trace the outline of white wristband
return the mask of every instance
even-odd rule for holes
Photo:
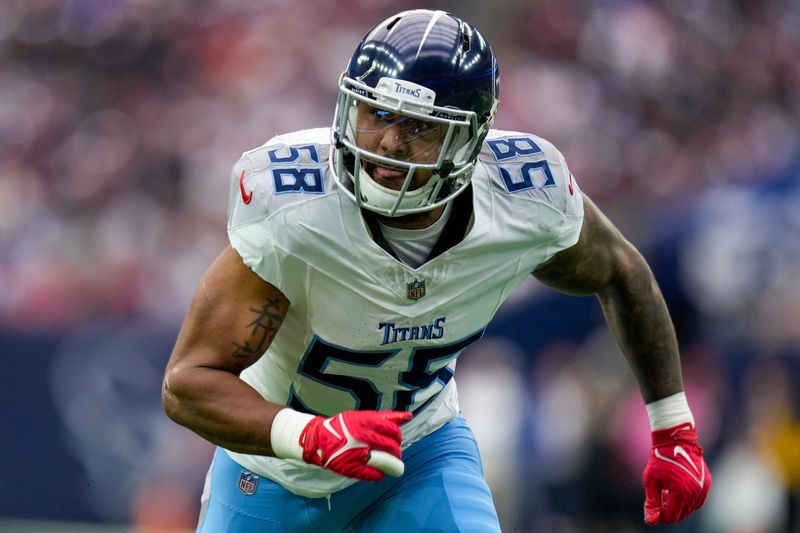
[[[313,415],[302,413],[289,408],[284,408],[276,414],[273,420],[270,435],[270,443],[275,456],[281,458],[303,460],[303,449],[300,443],[300,437],[302,432],[305,427],[314,417]]]
[[[681,392],[653,402],[646,405],[651,428],[652,431],[664,429],[688,422],[694,426],[694,419],[688,404],[686,397],[685,392]]]

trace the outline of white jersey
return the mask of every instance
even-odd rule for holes
[[[415,269],[401,262],[377,243],[357,206],[337,187],[328,167],[330,129],[320,128],[275,137],[260,148],[245,153],[233,168],[230,195],[228,232],[231,244],[255,273],[282,291],[291,304],[282,326],[266,353],[240,376],[267,400],[310,413],[329,415],[352,409],[392,409],[415,412],[414,418],[402,427],[404,449],[455,417],[459,410],[454,374],[458,354],[479,338],[503,301],[535,268],[561,250],[576,244],[583,219],[582,196],[562,156],[551,143],[534,135],[492,130],[485,142],[468,191],[460,194],[461,215],[457,204],[440,239],[451,238],[453,245]],[[249,470],[272,479],[293,493],[309,497],[324,497],[351,484],[355,481],[304,462],[228,452],[233,459]]]

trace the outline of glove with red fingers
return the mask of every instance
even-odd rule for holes
[[[697,441],[697,434],[693,423],[688,422],[652,432],[652,447],[649,459],[643,474],[643,483],[645,492],[644,520],[648,525],[671,524],[681,521],[702,506],[707,498],[712,482],[711,475],[703,458],[703,451]]]
[[[401,449],[402,435],[399,425],[412,419],[412,413],[393,411],[346,411],[328,418],[310,415],[286,408],[278,412],[273,421],[271,432],[271,445],[276,457],[299,459],[345,476],[370,481],[379,481],[387,474],[397,477],[403,474],[404,468]]]

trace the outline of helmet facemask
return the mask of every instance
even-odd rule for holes
[[[333,138],[331,164],[334,177],[348,195],[354,199],[359,207],[392,217],[428,211],[445,204],[463,191],[471,178],[478,152],[492,121],[494,109],[489,117],[478,117],[475,112],[433,105],[437,96],[434,91],[410,81],[385,77],[381,78],[374,88],[345,75],[340,78],[338,99],[332,132]],[[423,184],[427,173],[431,176]]]

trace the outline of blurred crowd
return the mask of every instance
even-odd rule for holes
[[[683,348],[688,392],[715,477],[710,504],[684,531],[800,531],[800,197],[800,0],[555,0],[484,2],[383,0],[295,1],[285,0],[6,0],[0,4],[0,330],[55,332],[66,337],[102,322],[117,321],[177,328],[199,276],[226,243],[225,215],[230,167],[240,154],[279,133],[331,123],[338,77],[357,41],[373,23],[398,10],[419,7],[447,9],[481,28],[500,60],[501,102],[496,127],[539,134],[560,147],[582,187],[651,261],[675,316]],[[648,445],[647,419],[629,372],[600,320],[585,320],[583,335],[552,339],[539,351],[498,336],[466,355],[459,376],[465,411],[476,427],[504,522],[526,531],[637,531],[641,522],[639,477]],[[129,509],[97,516],[109,520],[154,520],[177,512],[156,510],[165,500],[149,481],[149,491]],[[497,315],[500,322],[551,297],[532,282]],[[194,438],[160,436],[166,457],[187,463],[178,451]],[[186,516],[192,516],[196,486],[169,490],[172,498],[186,497]],[[203,447],[189,467],[194,480],[209,454]],[[511,415],[497,428],[497,410]],[[161,461],[173,480],[182,474]]]

